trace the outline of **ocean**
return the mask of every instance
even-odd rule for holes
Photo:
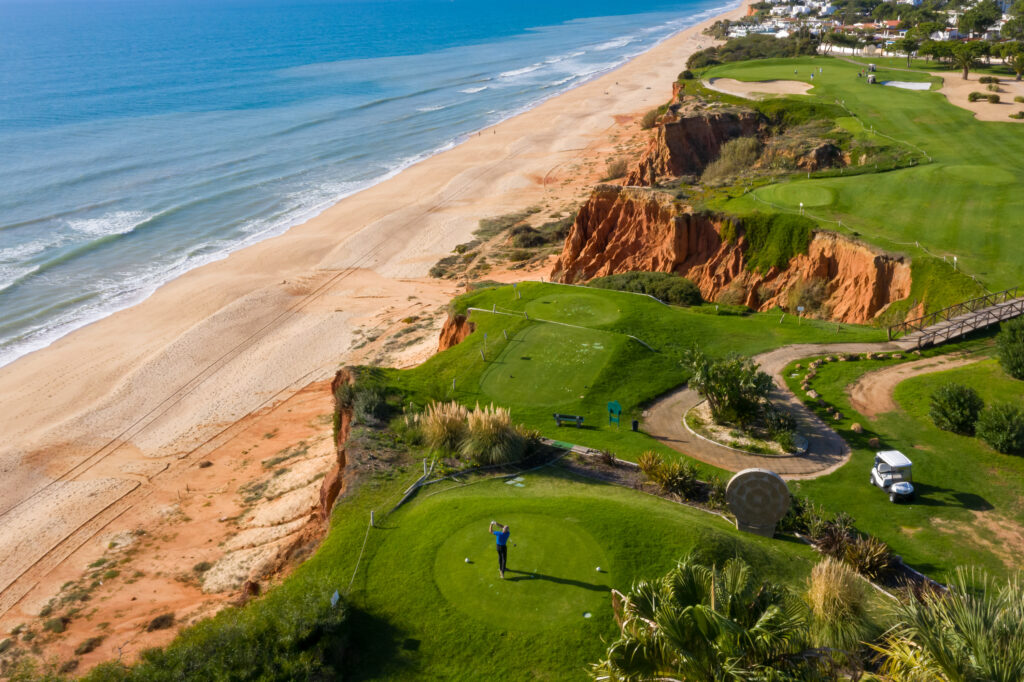
[[[485,128],[612,69],[679,30],[735,4],[728,0],[610,2],[605,0],[487,2],[479,0],[0,0],[0,366],[45,346],[73,330],[140,301],[174,277],[311,218],[344,197],[379,182]]]

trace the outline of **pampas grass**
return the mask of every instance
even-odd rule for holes
[[[419,427],[426,443],[432,450],[448,453],[454,453],[463,441],[467,432],[467,423],[468,412],[465,407],[455,401],[444,403],[432,402],[419,418]]]
[[[508,409],[491,405],[483,407],[477,404],[474,410],[468,414],[467,429],[459,448],[460,454],[480,465],[504,464],[522,457],[526,447],[526,441],[520,432],[512,423],[510,413]]]
[[[814,617],[815,626],[812,630],[814,644],[854,652],[860,647],[859,643],[865,634],[866,620],[865,606],[866,594],[865,582],[848,565],[837,559],[827,557],[814,566],[808,579],[808,585],[805,597]]]

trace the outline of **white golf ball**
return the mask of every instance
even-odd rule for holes
[[[468,557],[466,558],[465,559],[465,563],[470,563],[470,559]]]
[[[601,572],[601,569],[599,565],[597,568],[596,566],[596,571],[599,572]]]

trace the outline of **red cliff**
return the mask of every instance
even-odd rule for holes
[[[635,270],[673,272],[693,280],[707,301],[719,300],[727,289],[755,311],[788,306],[791,293],[816,281],[822,284],[821,314],[835,320],[862,323],[873,319],[892,302],[909,296],[911,279],[909,263],[837,234],[823,231],[814,233],[806,254],[796,255],[784,269],[773,268],[763,274],[746,270],[746,241],[741,237],[734,243],[725,242],[720,235],[722,223],[717,217],[694,214],[690,207],[674,201],[665,193],[641,188],[600,185],[579,212],[552,273],[553,281],[584,282],[595,277]]]
[[[475,330],[475,324],[469,321],[467,315],[459,314],[455,315],[449,314],[441,330],[439,337],[438,352],[442,352],[460,343],[471,333]]]

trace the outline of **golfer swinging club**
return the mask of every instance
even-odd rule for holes
[[[500,524],[492,520],[489,526],[489,533],[495,535],[497,548],[499,570],[500,576],[503,580],[506,568],[507,556],[507,544],[510,533],[509,526]],[[500,530],[494,530],[496,526]]]

